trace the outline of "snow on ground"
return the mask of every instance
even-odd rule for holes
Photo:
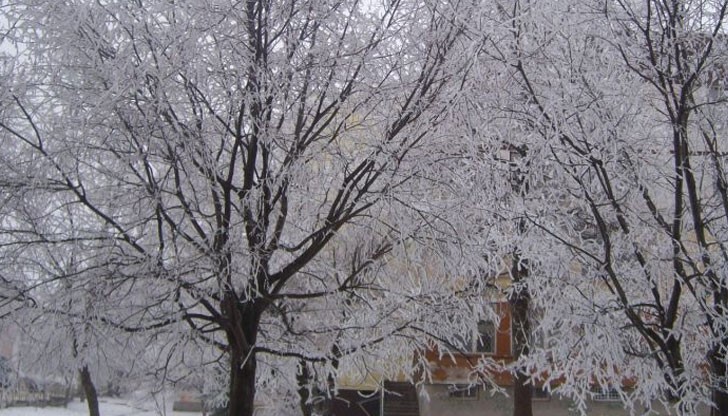
[[[102,416],[200,416],[200,412],[180,412],[171,410],[171,400],[163,411],[153,401],[150,403],[143,403],[138,400],[132,399],[120,399],[100,398],[100,412]],[[88,415],[88,409],[85,402],[74,400],[66,408],[60,407],[46,407],[42,408],[32,407],[12,407],[0,409],[0,416],[84,416]]]

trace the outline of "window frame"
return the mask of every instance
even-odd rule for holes
[[[621,402],[621,398],[619,392],[616,388],[610,387],[605,388],[600,386],[592,386],[591,391],[591,398],[593,401],[604,402]]]
[[[486,354],[495,355],[498,349],[497,334],[498,336],[498,329],[494,321],[488,320],[480,320],[477,324],[476,330],[474,334],[475,335],[470,347],[472,353],[481,354]],[[486,343],[482,342],[485,339],[490,339],[490,349],[486,350],[480,347],[486,347]],[[486,330],[481,331],[481,325],[488,326]],[[485,334],[488,338],[484,337]]]
[[[531,399],[534,401],[547,401],[551,400],[551,394],[550,390],[543,385],[541,386],[537,386],[533,385],[531,391]]]
[[[498,343],[497,339],[498,335],[498,329],[493,321],[489,320],[479,320],[474,328],[472,328],[466,335],[456,335],[457,343],[463,345],[462,349],[460,353],[476,355],[496,355],[498,350]],[[481,331],[484,325],[489,325],[487,331]],[[484,347],[488,345],[489,343],[491,348],[487,351]],[[483,342],[483,339],[490,339],[490,343]],[[485,334],[488,338],[484,337]]]
[[[472,384],[452,384],[447,386],[448,394],[448,399],[452,400],[465,401],[477,401],[479,398],[479,390],[478,385]]]

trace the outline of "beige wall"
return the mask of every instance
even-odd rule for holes
[[[492,395],[486,391],[479,390],[477,399],[463,398],[451,398],[448,394],[448,384],[431,384],[420,387],[419,402],[421,416],[512,416],[513,407],[512,398],[512,392],[508,391],[509,397],[499,394]],[[554,396],[547,400],[533,400],[533,416],[566,416],[579,414],[573,407],[571,401]],[[593,401],[589,403],[588,416],[613,416],[630,415],[619,402],[601,402]],[[638,412],[635,414],[664,415],[668,413],[655,411],[651,413]],[[710,415],[705,408],[699,415]],[[655,404],[655,409],[659,408],[659,404]]]

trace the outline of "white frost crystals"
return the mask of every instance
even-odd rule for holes
[[[0,141],[0,317],[18,324],[41,351],[63,351],[65,365],[52,369],[59,374],[80,374],[90,395],[95,377],[137,380],[185,383],[215,397],[236,416],[253,414],[256,390],[287,397],[281,411],[311,414],[335,392],[342,372],[358,369],[425,382],[430,374],[421,351],[437,347],[442,355],[456,354],[457,337],[494,313],[490,305],[495,297],[531,311],[518,320],[516,363],[509,367],[520,379],[545,377],[584,409],[595,388],[613,389],[631,410],[659,400],[687,415],[708,404],[728,413],[726,354],[728,189],[725,172],[725,102],[719,90],[726,77],[725,1],[456,1],[254,0],[240,1],[18,1],[0,5]]]

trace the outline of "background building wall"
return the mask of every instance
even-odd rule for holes
[[[505,389],[508,395],[479,390],[476,398],[458,398],[450,397],[449,392],[450,384],[428,384],[420,387],[419,396],[420,416],[512,416],[513,408],[513,395],[511,387]],[[564,416],[579,415],[572,401],[554,396],[548,399],[533,399],[533,416]],[[588,416],[626,416],[630,413],[622,407],[622,402],[590,401],[588,405]],[[660,411],[654,410],[650,412],[635,412],[641,415],[668,415],[664,409]],[[699,415],[706,416],[710,414],[709,409],[701,409]],[[653,403],[653,409],[663,409],[659,403]]]

